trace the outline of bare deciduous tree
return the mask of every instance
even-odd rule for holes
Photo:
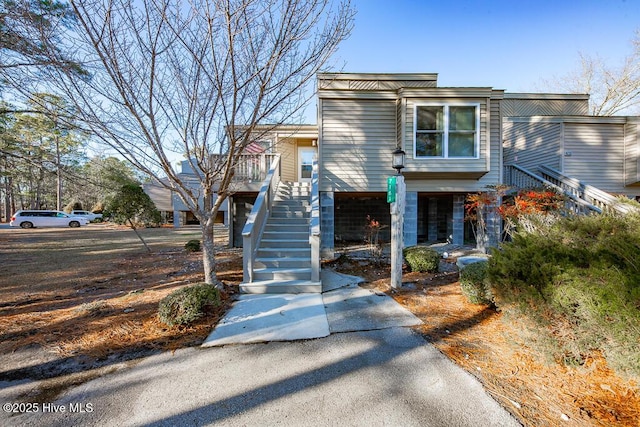
[[[216,283],[213,231],[214,219],[221,205],[231,193],[234,168],[244,149],[255,137],[256,124],[291,123],[306,104],[305,89],[320,69],[325,67],[341,41],[348,37],[352,28],[354,12],[349,1],[315,0],[194,0],[187,2],[176,0],[79,0],[72,2],[78,24],[68,42],[74,59],[89,71],[90,77],[84,78],[60,68],[51,69],[51,84],[75,103],[81,119],[91,131],[142,171],[177,193],[201,223],[205,279],[207,283]],[[197,177],[198,186],[183,181],[170,164],[176,153],[185,155]]]
[[[579,54],[580,58],[579,68],[564,76],[542,81],[542,87],[547,90],[574,93],[585,93],[590,94],[590,114],[598,116],[610,116],[620,114],[632,115],[640,113],[640,29],[632,41],[633,51],[623,59],[622,64],[617,66],[610,64],[598,55]]]

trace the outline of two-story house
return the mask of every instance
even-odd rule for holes
[[[389,224],[389,208],[385,201],[386,177],[393,174],[390,154],[398,147],[406,152],[405,176],[407,191],[403,241],[407,246],[422,242],[447,240],[457,245],[473,238],[464,221],[464,205],[467,195],[497,184],[513,185],[511,169],[514,165],[535,176],[527,181],[533,185],[551,182],[560,185],[556,172],[578,188],[597,187],[610,193],[636,197],[640,195],[639,117],[588,117],[588,94],[510,94],[500,89],[476,87],[438,87],[436,74],[326,74],[318,75],[319,180],[323,252],[330,255],[337,240],[360,240],[367,215]]]
[[[317,125],[264,127],[258,142],[266,149],[261,153],[247,154],[247,165],[261,165],[259,173],[240,173],[236,192],[229,202],[230,243],[237,247],[250,242],[252,247],[246,250],[245,282],[260,281],[262,276],[273,280],[307,280],[308,269],[319,263],[298,262],[306,256],[315,232],[322,256],[331,257],[339,242],[363,241],[368,218],[374,218],[384,225],[390,225],[390,209],[386,201],[387,177],[395,173],[391,166],[392,152],[400,147],[406,154],[404,174],[407,189],[404,222],[404,245],[408,246],[424,242],[448,241],[459,245],[474,238],[464,220],[464,206],[467,196],[498,184],[521,185],[557,185],[590,209],[602,210],[596,187],[609,193],[636,197],[640,196],[640,117],[588,117],[588,94],[512,94],[489,87],[438,87],[436,74],[381,74],[319,73],[318,78],[318,108]],[[306,235],[287,233],[294,228],[304,230],[302,224],[287,226],[287,221],[297,219],[296,208],[307,216]],[[314,187],[309,185],[314,158],[317,162]],[[281,200],[295,196],[310,199],[296,207],[294,200]],[[295,261],[288,265],[282,260],[290,254]],[[382,239],[389,239],[388,229],[382,229]],[[497,236],[500,224],[496,220],[493,232]],[[244,291],[266,291],[264,286]]]

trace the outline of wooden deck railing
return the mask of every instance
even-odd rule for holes
[[[567,176],[556,170],[546,166],[540,166],[539,169],[542,177],[552,183],[561,188],[565,194],[570,194],[591,204],[601,209],[601,211],[612,211],[625,214],[638,210],[632,206],[626,205],[619,202],[616,197],[595,187],[583,183],[579,180]]]
[[[312,172],[310,198],[311,212],[309,236],[309,239],[311,247],[311,266],[312,270],[311,277],[311,281],[316,282],[320,282],[320,233],[321,235],[320,221],[319,181],[318,168],[317,160],[314,158]]]
[[[278,154],[266,153],[261,153],[259,154],[241,154],[234,168],[234,172],[233,181],[238,182],[260,182],[265,179],[271,164]],[[213,160],[214,162],[219,161],[223,162],[227,161],[227,156],[214,155]]]
[[[545,187],[555,190],[561,194],[564,194],[567,198],[565,208],[576,214],[602,213],[602,208],[590,203],[574,194],[566,191],[560,186],[517,165],[505,165],[505,183],[511,186],[522,189],[529,188]]]
[[[280,180],[280,155],[275,155],[267,174],[264,180],[252,210],[248,217],[242,232],[243,240],[243,282],[248,283],[253,282],[253,275],[255,259],[260,240],[265,227]]]

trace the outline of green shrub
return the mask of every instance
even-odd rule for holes
[[[176,290],[161,300],[159,304],[159,317],[162,322],[170,326],[188,324],[204,315],[204,310],[208,307],[214,307],[220,305],[220,296],[218,291],[214,286],[204,283],[189,286]]]
[[[576,351],[586,355],[592,347],[601,349],[611,366],[621,372],[634,373],[640,378],[640,286],[628,284],[629,277],[618,268],[605,266],[583,268],[571,268],[561,274],[549,291],[549,301],[554,310],[566,316],[572,324],[576,325]]]
[[[426,272],[433,273],[438,272],[439,268],[440,256],[436,250],[423,246],[414,246],[403,249],[403,254],[406,261],[409,266],[411,271],[420,272]]]
[[[196,239],[192,239],[187,242],[184,246],[186,251],[189,252],[198,252],[201,250],[201,246],[200,241]]]
[[[486,261],[482,261],[467,265],[460,271],[460,283],[462,292],[469,301],[474,304],[490,304],[492,301],[491,293],[486,281],[488,265]]]
[[[626,376],[640,378],[640,217],[632,215],[624,216],[597,215],[562,219],[553,226],[552,232],[542,236],[536,234],[516,235],[513,240],[494,252],[489,264],[488,277],[496,305],[505,312],[511,310],[535,320],[540,327],[539,333],[553,335],[558,341],[556,359],[579,363],[594,350],[602,351],[610,366]]]

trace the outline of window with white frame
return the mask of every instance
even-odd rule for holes
[[[479,104],[430,104],[415,106],[414,123],[415,136],[414,143],[414,158],[431,158],[435,157],[446,158],[477,158],[479,142]]]

